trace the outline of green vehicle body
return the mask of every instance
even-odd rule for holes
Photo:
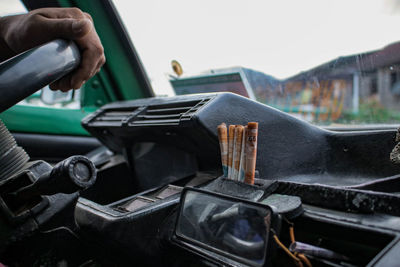
[[[90,135],[82,127],[80,123],[81,119],[103,105],[114,101],[135,99],[153,96],[153,93],[145,77],[144,71],[140,78],[137,69],[130,58],[133,56],[128,53],[135,52],[126,48],[127,43],[113,26],[116,22],[111,21],[110,12],[105,4],[108,1],[83,1],[59,0],[54,4],[64,7],[77,7],[91,15],[94,21],[95,27],[102,42],[107,60],[101,71],[86,83],[81,89],[80,109],[71,109],[52,107],[46,107],[30,105],[16,105],[8,110],[0,114],[0,118],[6,124],[10,131],[17,132],[83,136]]]

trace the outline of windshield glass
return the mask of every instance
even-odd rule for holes
[[[373,0],[340,0],[270,1],[258,0],[242,1],[222,0],[216,1],[150,0],[146,1],[116,0],[114,2],[138,52],[156,93],[160,95],[167,95],[219,91],[229,91],[241,94],[311,122],[324,125],[375,124],[400,122],[400,44],[398,34],[400,22],[400,1],[394,0],[377,1]]]

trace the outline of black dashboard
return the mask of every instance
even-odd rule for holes
[[[400,247],[400,167],[390,161],[390,153],[396,144],[396,130],[384,129],[365,131],[332,131],[315,126],[270,107],[231,93],[220,93],[144,99],[108,104],[82,120],[82,126],[103,145],[84,156],[72,156],[54,166],[42,160],[29,161],[28,155],[20,148],[4,126],[0,129],[0,148],[19,160],[8,159],[10,165],[0,174],[6,177],[0,181],[0,208],[4,215],[0,223],[5,230],[0,237],[0,259],[9,264],[29,265],[43,258],[56,257],[77,266],[143,265],[160,266],[293,266],[396,266],[400,259],[397,251]],[[244,124],[250,121],[258,122],[258,145],[255,181],[252,185],[223,177],[217,131],[218,124]],[[67,143],[92,148],[91,139],[81,138]],[[27,249],[32,252],[21,259],[20,252]]]
[[[120,158],[100,167],[96,185],[81,194],[75,209],[75,218],[83,237],[112,251],[128,262],[137,261],[158,265],[160,261],[169,265],[178,266],[200,262],[218,264],[211,252],[199,253],[187,246],[172,242],[181,193],[186,188],[198,188],[206,191],[256,203],[261,203],[272,196],[298,197],[302,203],[302,209],[288,224],[286,215],[278,210],[277,214],[281,216],[280,237],[287,244],[289,223],[294,223],[298,240],[348,256],[348,262],[310,256],[312,263],[317,266],[365,265],[370,264],[385,266],[395,260],[390,251],[399,246],[398,241],[400,206],[398,194],[399,168],[390,161],[389,154],[395,144],[395,131],[389,130],[338,132],[326,130],[297,119],[270,107],[230,93],[221,93],[145,99],[108,104],[82,121],[82,125]],[[247,185],[221,177],[221,168],[216,127],[222,122],[229,124],[243,124],[249,121],[257,121],[259,125],[257,164],[258,176],[254,185]],[[293,264],[281,249],[275,249],[271,265],[288,265]],[[290,201],[280,200],[283,211]],[[232,265],[243,264],[233,261]]]

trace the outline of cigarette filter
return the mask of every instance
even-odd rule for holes
[[[241,156],[242,142],[242,138],[243,134],[244,126],[240,125],[237,125],[235,128],[235,136],[233,152],[233,166],[232,164],[233,172],[231,178],[231,179],[236,180],[238,180],[239,174],[240,162]]]
[[[228,173],[228,142],[227,127],[225,123],[223,123],[219,125],[217,129],[218,133],[219,143],[220,145],[221,159],[223,174],[224,177],[227,177]]]
[[[247,126],[248,126],[246,141],[245,145],[246,161],[245,177],[244,182],[250,184],[254,184],[254,180],[256,163],[257,148],[258,128],[258,123],[256,122],[249,122]]]
[[[242,144],[240,161],[239,174],[238,181],[244,182],[245,172],[245,163],[246,155],[245,146],[247,134],[248,127],[246,126],[245,126],[243,131],[242,140]]]
[[[230,178],[232,173],[232,167],[233,153],[234,139],[235,125],[229,125],[228,140],[228,176],[226,177]]]

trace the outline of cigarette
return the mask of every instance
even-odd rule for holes
[[[258,127],[258,123],[256,122],[249,122],[248,124],[248,128],[245,147],[246,157],[246,162],[245,177],[244,182],[250,184],[254,184],[254,180],[256,163],[257,149]]]
[[[243,134],[244,126],[240,125],[237,125],[235,128],[235,132],[233,154],[233,172],[231,178],[231,179],[236,180],[238,180],[239,175],[240,161],[241,157],[242,139]]]
[[[235,125],[229,125],[228,140],[228,174],[227,178],[230,178],[232,173],[233,151],[234,139]]]
[[[242,143],[241,154],[239,172],[238,181],[244,182],[245,172],[245,163],[246,155],[245,146],[247,135],[248,126],[245,126],[243,132],[242,139]]]
[[[219,142],[220,145],[221,159],[223,174],[224,178],[228,176],[228,144],[227,127],[225,123],[222,123],[217,127]]]

